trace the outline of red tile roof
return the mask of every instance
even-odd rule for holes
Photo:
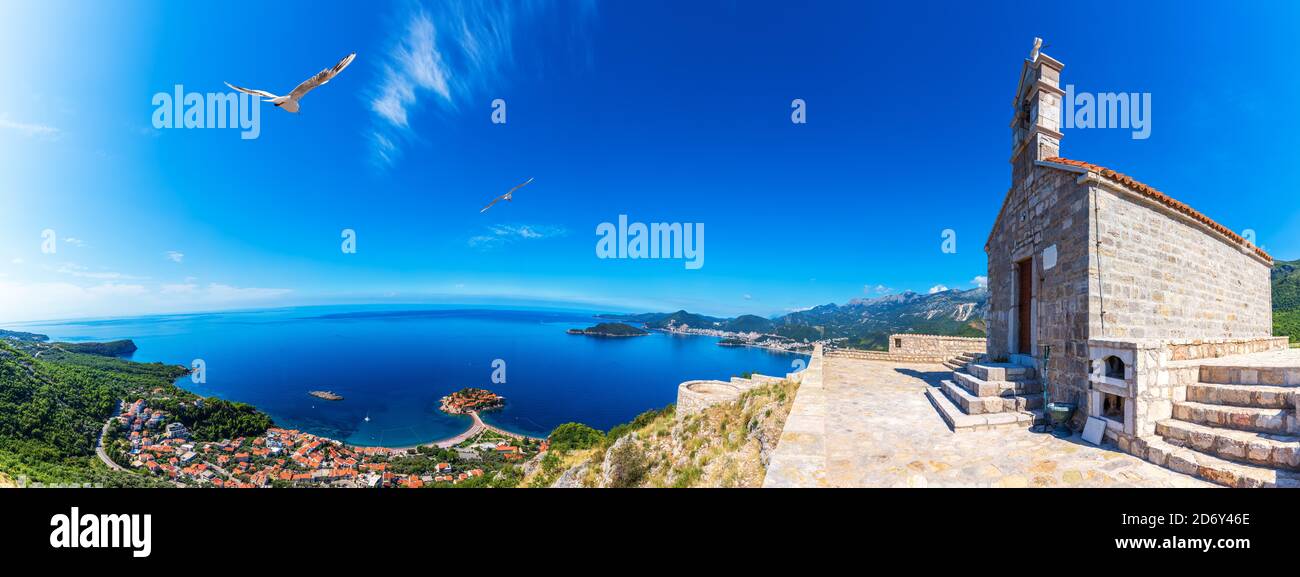
[[[1122,173],[1097,165],[1085,162],[1058,157],[1051,157],[1044,160],[1048,162],[1083,168],[1123,185],[1131,190],[1167,206],[1206,225],[1240,245],[1250,248],[1257,254],[1270,262],[1274,261],[1272,257],[1267,253],[1227,228],[1211,219],[1188,205],[1170,197],[1156,189]]]

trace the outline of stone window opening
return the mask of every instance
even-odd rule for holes
[[[1108,419],[1123,423],[1125,418],[1124,411],[1124,405],[1125,399],[1120,396],[1107,393],[1102,394],[1103,399],[1102,416]]]
[[[895,338],[894,341],[894,345],[895,349],[901,349],[902,347],[902,343],[901,338]]]
[[[1104,376],[1108,378],[1117,379],[1125,379],[1125,364],[1119,357],[1111,355],[1104,359]]]

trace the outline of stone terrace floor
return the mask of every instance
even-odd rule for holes
[[[953,434],[923,393],[928,388],[951,376],[941,365],[908,364],[829,357],[823,360],[822,379],[807,379],[801,386],[765,478],[764,487],[1203,487],[1212,485],[1147,462],[1109,447],[1095,447],[1076,437],[1064,440],[1018,428]]]

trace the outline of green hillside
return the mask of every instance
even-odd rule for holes
[[[1293,261],[1276,261],[1272,270],[1271,279],[1273,299],[1274,321],[1274,334],[1278,336],[1289,336],[1292,343],[1300,343],[1300,260]]]

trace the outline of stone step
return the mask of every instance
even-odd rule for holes
[[[1156,423],[1156,433],[1172,444],[1190,448],[1228,460],[1281,469],[1300,470],[1300,437],[1285,435],[1272,435],[1205,426],[1167,418]]]
[[[1035,380],[1027,381],[1008,381],[986,380],[966,372],[957,371],[953,375],[954,380],[974,396],[981,397],[1023,395],[1021,396],[1040,395],[1042,391],[1041,383]]]
[[[959,355],[958,358],[963,361],[968,362],[974,362],[978,361],[983,357],[982,353],[966,352]]]
[[[947,368],[952,371],[956,372],[964,369],[967,363],[951,359],[950,359],[949,360],[945,360],[942,364]]]
[[[1158,438],[1152,438],[1145,441],[1146,460],[1181,473],[1198,477],[1205,480],[1223,485],[1242,488],[1269,487],[1296,488],[1300,486],[1300,473],[1241,463],[1236,463],[1184,447],[1180,447]]]
[[[1026,428],[1044,419],[1043,413],[1039,411],[1031,411],[969,415],[964,413],[943,393],[933,387],[928,387],[924,393],[939,413],[941,417],[953,432],[964,432],[981,431],[1006,428]]]
[[[1200,403],[1259,408],[1282,409],[1294,407],[1300,395],[1300,388],[1280,386],[1258,385],[1230,385],[1207,383],[1199,383],[1187,386],[1187,400]]]
[[[942,385],[945,395],[963,410],[967,414],[971,415],[1006,412],[1023,411],[1041,408],[1043,401],[1042,397],[1037,395],[1025,396],[973,396],[969,391],[950,380],[943,380]]]
[[[1007,363],[989,363],[981,362],[967,365],[968,372],[981,379],[989,381],[1021,381],[1032,380],[1035,376],[1035,370],[1031,367]]]
[[[1199,379],[1202,383],[1223,384],[1288,386],[1295,387],[1300,386],[1300,367],[1264,367],[1217,365],[1202,365],[1199,370]]]
[[[1197,424],[1221,427],[1239,430],[1284,435],[1296,430],[1295,411],[1287,409],[1273,409],[1249,407],[1239,407],[1186,401],[1173,403],[1173,418]]]

